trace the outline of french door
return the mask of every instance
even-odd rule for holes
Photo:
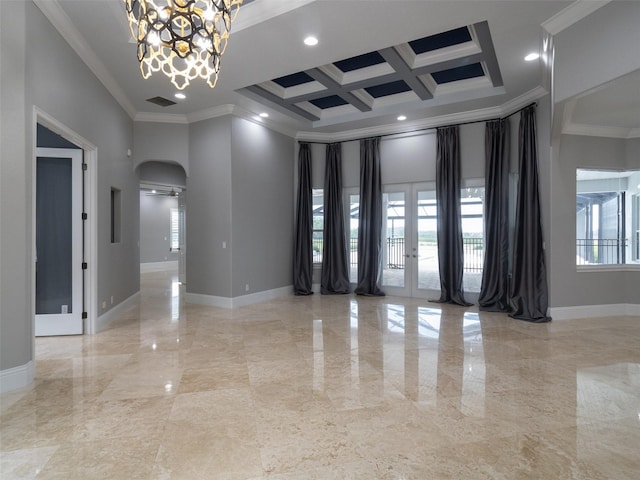
[[[383,216],[382,237],[383,241],[382,270],[382,289],[390,295],[425,298],[438,298],[440,290],[437,243],[437,218],[435,188],[435,183],[416,183],[412,184],[386,185],[383,188]]]
[[[38,148],[36,163],[36,268],[35,307],[35,336],[83,334],[82,309],[83,305],[82,252],[83,239],[82,232],[82,151],[70,149]]]

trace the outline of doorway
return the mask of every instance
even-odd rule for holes
[[[67,315],[77,313],[80,317],[79,328],[77,317],[73,322],[73,331],[63,322],[54,327],[57,321],[40,329],[38,315],[43,314],[41,308],[36,303],[42,300],[37,283],[37,276],[42,280],[42,271],[38,274],[36,270],[43,268],[42,246],[37,252],[37,231],[36,220],[37,216],[38,170],[38,157],[42,154],[36,146],[33,151],[31,188],[32,192],[32,257],[33,265],[31,281],[34,330],[34,335],[57,335],[77,333],[93,334],[96,330],[97,301],[97,147],[49,115],[38,108],[33,107],[33,146],[42,145],[43,126],[48,130],[47,135],[54,135],[60,143],[50,144],[51,136],[45,143],[49,146],[60,147],[64,149],[73,147],[71,158],[75,155],[79,155],[79,164],[87,166],[73,168],[75,176],[84,176],[84,184],[76,179],[72,194],[72,203],[82,208],[74,214],[74,221],[87,217],[81,223],[80,234],[85,240],[72,247],[72,270],[76,269],[76,275],[72,280],[72,300],[58,301],[58,313],[62,315],[63,305],[67,305]],[[45,311],[53,311],[52,304],[47,304]],[[76,276],[79,268],[81,272],[79,282]],[[57,148],[53,158],[59,156],[60,152]],[[56,313],[44,313],[44,315],[56,315]],[[74,162],[78,165],[77,157]],[[40,266],[35,261],[39,260]]]
[[[387,185],[383,186],[383,217],[382,236],[383,240],[382,271],[382,288],[388,294],[408,297],[431,298],[438,296],[440,288],[437,243],[437,221],[435,183],[416,183],[414,184]]]

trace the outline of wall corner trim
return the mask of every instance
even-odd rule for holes
[[[221,308],[230,309],[246,306],[268,301],[293,294],[293,285],[278,288],[236,297],[222,297],[202,294],[190,293],[186,293],[185,300],[187,303],[210,306]]]
[[[140,300],[140,291],[138,291],[102,315],[97,318],[95,332],[90,333],[99,333],[107,329],[111,322],[121,315],[124,311],[133,306],[138,304]]]
[[[0,394],[5,393],[25,387],[29,385],[34,381],[35,375],[35,364],[33,359],[26,364],[12,368],[0,371]]]
[[[607,304],[603,305],[585,305],[579,306],[557,307],[550,308],[550,315],[553,320],[562,320],[588,318],[619,316],[640,316],[640,304]]]

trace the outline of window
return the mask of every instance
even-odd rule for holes
[[[312,209],[313,229],[312,234],[313,256],[313,263],[318,264],[322,263],[323,245],[324,215],[324,206],[323,189],[312,189],[313,204]]]
[[[179,210],[176,208],[170,208],[170,247],[171,251],[177,251],[180,249],[179,244]]]
[[[461,219],[463,239],[464,266],[463,277],[463,283],[465,292],[479,292],[481,285],[484,260],[484,213],[485,189],[482,185],[477,187],[469,187],[461,189]]]
[[[121,242],[121,190],[111,186],[110,203],[110,240],[112,244]]]
[[[576,265],[615,265],[640,263],[640,170],[615,170],[577,169],[576,180]]]
[[[357,283],[358,251],[358,240],[359,218],[359,193],[351,193],[358,190],[356,187],[346,192],[347,197],[348,225],[347,227],[349,232],[349,277],[351,283]]]

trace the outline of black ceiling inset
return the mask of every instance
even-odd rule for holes
[[[344,100],[344,99],[337,95],[333,95],[324,97],[313,100],[310,100],[310,103],[321,109],[326,109],[347,104],[348,102]]]
[[[383,63],[385,62],[384,58],[376,51],[372,52],[336,62],[333,64],[340,70],[345,73],[364,68]]]
[[[281,77],[273,80],[273,82],[279,85],[284,88],[288,88],[299,85],[312,82],[315,80],[307,74],[303,72],[299,72],[293,74]]]
[[[402,79],[397,81],[391,82],[379,85],[368,87],[364,89],[373,97],[376,98],[397,94],[412,90]]]
[[[442,84],[462,80],[484,76],[484,71],[480,63],[474,63],[476,64],[467,65],[432,73],[431,75],[437,84]]]
[[[467,27],[461,27],[456,29],[408,42],[414,53],[417,55],[439,49],[468,42],[472,40],[471,36]]]

